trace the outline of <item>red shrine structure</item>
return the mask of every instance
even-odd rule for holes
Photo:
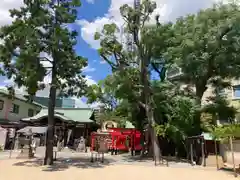
[[[130,129],[126,128],[108,128],[108,131],[92,132],[91,135],[91,151],[94,151],[95,148],[97,143],[97,137],[101,137],[104,138],[108,148],[108,150],[112,152],[112,154],[116,154],[120,151],[131,151],[133,152],[142,150],[141,139],[141,132],[133,128]]]

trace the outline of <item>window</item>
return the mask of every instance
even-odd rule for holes
[[[238,99],[240,99],[240,85],[236,85],[238,86],[234,86],[233,89],[233,98]]]
[[[0,110],[3,110],[4,106],[4,101],[2,100],[0,100]]]
[[[34,115],[34,110],[32,109],[28,109],[28,116],[31,117]]]
[[[18,114],[19,112],[19,105],[13,104],[12,105],[12,109],[9,111],[12,113]]]

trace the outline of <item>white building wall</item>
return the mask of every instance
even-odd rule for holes
[[[233,91],[233,87],[237,85],[240,85],[240,80],[232,80],[231,85],[232,83],[232,87],[231,87],[224,89],[225,92],[224,93],[226,97],[227,100],[229,101],[230,105],[238,109],[239,109],[239,113],[240,111],[240,98],[235,98],[234,95]],[[208,87],[206,91],[204,93],[201,101],[202,103],[202,105],[204,105],[208,103],[208,97],[210,97],[214,95],[213,93],[214,90],[209,84]],[[190,85],[182,84],[180,88],[183,90],[188,86]],[[195,87],[191,87],[192,90],[195,91]]]
[[[1,93],[0,96],[0,100],[3,100],[4,102],[4,106],[2,110],[0,110],[0,119],[6,119],[15,121],[24,118],[28,117],[28,111],[29,109],[33,109],[35,114],[41,110],[41,107],[34,104],[33,104],[16,99],[13,100],[9,99],[3,95]],[[12,106],[12,103],[19,105],[19,113],[17,114],[9,112]]]

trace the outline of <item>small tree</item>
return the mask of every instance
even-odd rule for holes
[[[4,63],[5,75],[9,78],[13,78],[15,83],[19,86],[25,86],[29,95],[31,96],[35,95],[36,91],[44,87],[41,83],[47,74],[51,74],[51,84],[49,97],[48,118],[48,124],[46,150],[44,164],[53,165],[53,146],[54,124],[54,113],[56,94],[56,90],[59,89],[63,91],[65,95],[76,95],[80,96],[84,93],[85,81],[81,73],[81,69],[87,65],[87,60],[77,55],[73,47],[78,43],[76,42],[77,31],[69,31],[67,27],[69,23],[73,23],[77,16],[77,12],[76,8],[81,5],[79,0],[24,0],[24,6],[19,10],[14,9],[10,11],[11,17],[15,18],[12,24],[1,28],[0,38],[4,41],[0,46],[0,61]]]

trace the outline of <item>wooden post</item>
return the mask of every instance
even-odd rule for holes
[[[233,143],[231,135],[229,138],[230,147],[232,156],[232,160],[233,166],[234,176],[237,177],[236,169],[235,164],[234,152],[233,147]]]
[[[94,162],[93,156],[93,152],[91,152],[91,157],[90,161],[93,162]]]
[[[169,167],[169,162],[168,162],[170,159],[169,153],[166,160],[166,166]]]
[[[187,158],[189,164],[191,160],[189,154],[190,156],[189,151],[189,140],[187,140],[186,143],[187,143],[186,146]]]
[[[205,158],[204,145],[204,138],[201,139],[201,143],[202,157],[202,166],[206,166],[205,162]]]
[[[88,128],[89,128],[87,123],[86,125],[86,138],[89,139],[89,135]]]
[[[216,162],[217,170],[219,170],[218,156],[217,143],[217,142],[218,141],[214,140],[215,148]]]
[[[100,162],[104,163],[104,151],[102,154],[102,161]]]
[[[191,142],[190,147],[190,154],[191,160],[191,164],[194,165],[193,162],[193,144]]]
[[[12,151],[14,147],[14,144],[12,143],[10,148],[10,152],[9,156],[10,160],[12,156]],[[15,142],[14,141],[14,143],[15,143]]]

